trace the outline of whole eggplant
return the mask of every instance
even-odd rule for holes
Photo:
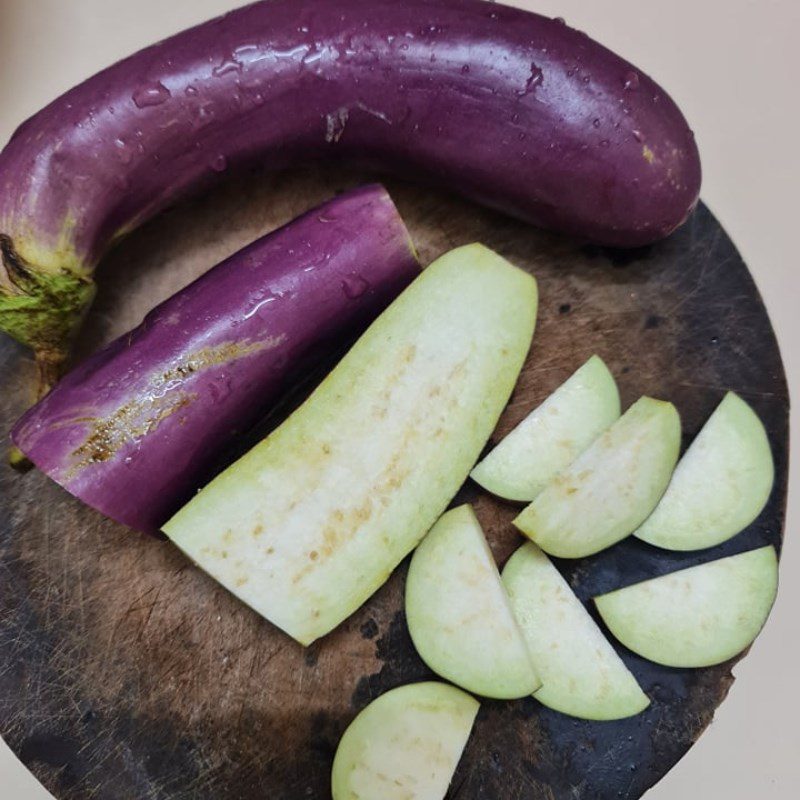
[[[666,236],[684,221],[698,199],[701,173],[697,148],[685,119],[670,97],[641,71],[581,33],[556,20],[478,0],[271,0],[247,6],[148,48],[90,78],[23,124],[0,156],[0,328],[35,349],[46,379],[64,357],[69,339],[94,294],[93,269],[110,244],[170,204],[232,168],[257,164],[274,169],[323,157],[338,157],[442,186],[533,223],[608,245],[640,246]]]
[[[377,185],[342,195],[240,251],[149,313],[139,327],[124,335],[71,372],[17,423],[11,436],[15,444],[39,468],[74,495],[116,521],[145,532],[154,532],[199,489],[232,435],[253,425],[312,353],[347,332],[359,330],[379,314],[420,271],[406,228],[386,191]]]

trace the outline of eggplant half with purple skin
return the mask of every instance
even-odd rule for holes
[[[16,424],[11,437],[16,445],[33,463],[72,494],[113,519],[141,531],[153,533],[199,489],[232,436],[255,424],[314,351],[367,326],[420,272],[406,228],[386,191],[378,185],[345,193],[243,249],[153,310],[138,328],[121,337],[72,371]]]
[[[701,172],[697,147],[682,113],[662,88],[626,61],[561,21],[478,0],[271,0],[247,6],[149,47],[90,78],[24,123],[0,155],[0,328],[34,349],[46,384],[54,379],[94,292],[93,270],[111,244],[165,207],[219,178],[225,170],[255,165],[273,169],[333,156],[447,188],[524,220],[606,245],[641,246],[666,236],[684,221],[698,200]]]

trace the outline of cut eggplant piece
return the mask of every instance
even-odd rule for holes
[[[439,520],[415,552],[409,570],[406,588],[406,614],[409,631],[419,655],[435,673],[476,694],[495,699],[517,699],[531,694],[541,686],[522,633],[515,620],[495,562],[480,525],[470,506],[464,505],[448,512]]]
[[[565,470],[557,476],[517,518],[513,523],[548,554],[563,558],[582,558],[606,549],[631,534],[651,513],[666,489],[679,455],[681,434],[679,414],[671,403],[644,397],[638,401]]]
[[[620,416],[620,399],[616,382],[602,359],[594,355],[510,433],[471,473],[472,478],[491,493],[508,500],[531,502],[555,476],[565,468]]]
[[[635,533],[638,538],[655,546],[674,551],[690,551],[708,548],[721,544],[739,533],[757,518],[767,503],[774,481],[774,464],[767,434],[761,421],[751,407],[733,392],[729,392],[709,419],[677,466],[667,491],[652,514]]]
[[[305,403],[262,442],[210,484],[164,527],[166,534],[199,565],[258,612],[306,646],[333,629],[372,595],[438,519],[467,477],[510,396],[531,343],[536,318],[537,292],[535,279],[479,244],[453,250],[425,270],[368,330]]]
[[[342,737],[334,761],[332,773],[332,800],[443,800],[469,737],[479,706],[476,700],[455,687],[434,681],[403,686],[379,697],[359,713]]]
[[[543,705],[560,712],[583,719],[600,721],[621,719],[636,715],[649,706],[650,700],[565,580],[543,552],[531,541],[516,551],[504,568],[502,579],[509,596],[513,612],[524,634],[535,668],[544,684],[534,695]]]
[[[250,430],[295,380],[301,379],[321,355],[365,328],[419,273],[409,235],[387,191],[378,185],[348,191],[249,245],[152,310],[138,327],[121,336],[70,373],[14,426],[11,440],[34,464],[73,495],[119,523],[153,534],[200,489],[237,433]]]
[[[687,569],[627,587],[596,598],[595,602],[604,621],[614,636],[630,650],[656,663],[673,667],[704,667],[723,663],[741,652],[753,642],[765,623],[776,598],[778,579],[778,563],[774,547],[769,546]]]

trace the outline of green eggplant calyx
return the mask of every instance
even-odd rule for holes
[[[54,384],[67,357],[70,343],[95,295],[96,287],[92,278],[69,270],[54,272],[41,270],[23,259],[15,249],[10,237],[0,233],[0,329],[35,352],[40,375],[40,395]]]

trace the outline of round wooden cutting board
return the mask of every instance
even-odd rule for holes
[[[168,542],[144,537],[102,518],[35,471],[21,477],[3,464],[0,468],[0,734],[58,800],[328,800],[331,762],[340,736],[359,709],[388,689],[432,676],[412,647],[402,611],[406,563],[364,607],[332,634],[305,650],[216,585]],[[594,352],[602,356],[618,379],[625,407],[643,394],[674,401],[689,441],[729,387],[752,404],[767,426],[776,461],[777,479],[769,505],[754,525],[725,545],[699,554],[669,554],[631,539],[591,559],[558,563],[581,599],[687,566],[781,540],[787,480],[788,397],[778,346],[757,289],[730,240],[705,206],[669,241],[628,254],[582,246],[433,190],[388,182],[426,263],[452,247],[478,239],[537,276],[541,297],[539,323],[531,355],[494,438],[499,440]],[[702,733],[731,686],[731,663],[705,670],[659,668],[621,649],[622,656],[653,701],[649,709],[633,719],[610,723],[583,722],[546,709],[532,699],[516,702],[485,702],[448,796],[456,800],[634,800],[666,773]],[[322,174],[250,175],[230,182],[220,191],[170,211],[131,237],[107,259],[100,272],[100,294],[78,346],[82,355],[138,323],[149,308],[231,252],[340,190],[364,181],[365,175],[328,169]],[[0,426],[5,433],[28,402],[35,372],[29,355],[4,337],[0,343]],[[517,510],[467,483],[455,502],[472,501],[501,565],[522,540],[510,524]]]

